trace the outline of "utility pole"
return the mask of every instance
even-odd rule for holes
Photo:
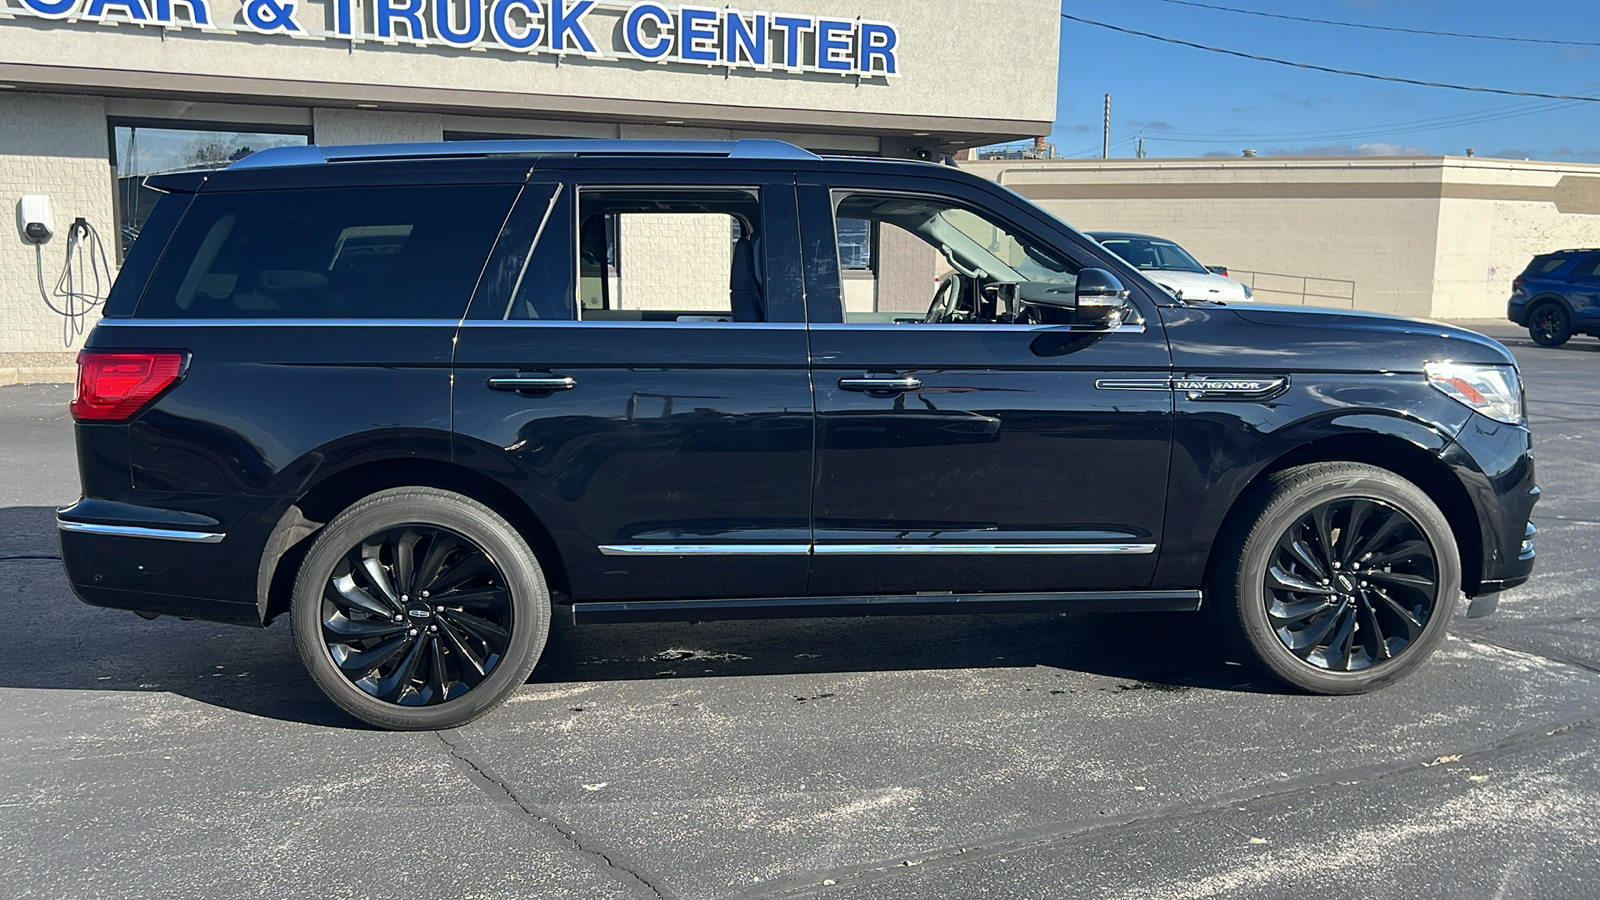
[[[1103,138],[1103,159],[1109,159],[1111,122],[1112,112],[1112,95],[1108,92],[1105,96],[1105,104]]]
[[[1141,136],[1136,139],[1136,158],[1141,159],[1145,158],[1144,137]]]

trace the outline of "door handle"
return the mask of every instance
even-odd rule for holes
[[[838,384],[842,390],[875,393],[882,392],[886,393],[919,390],[923,383],[913,375],[894,378],[841,378]]]
[[[576,380],[569,376],[517,376],[490,378],[487,383],[490,389],[504,391],[551,391],[570,390],[576,387]]]

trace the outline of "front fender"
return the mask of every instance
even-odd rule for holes
[[[1214,543],[1230,512],[1261,475],[1303,461],[1344,458],[1390,466],[1420,458],[1443,469],[1439,459],[1472,416],[1471,412],[1428,386],[1421,376],[1332,373],[1293,375],[1289,391],[1266,403],[1191,398],[1178,394],[1166,522],[1153,588],[1188,588],[1201,587]]]

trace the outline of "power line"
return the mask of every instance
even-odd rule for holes
[[[1436,82],[1347,70],[1251,54],[1240,51],[1210,46],[1126,28],[1102,22],[1061,13],[1061,18],[1122,33],[1205,51],[1224,54],[1240,58],[1308,70],[1386,82],[1481,93],[1558,100],[1600,102],[1600,97],[1556,94]]]
[[[1322,19],[1253,10],[1196,2],[1192,0],[1158,0],[1170,4],[1245,15],[1324,25],[1418,35],[1510,42],[1589,47],[1600,47],[1600,42],[1536,38],[1441,31]]]
[[[1525,104],[1435,118],[1395,123],[1366,125],[1318,131],[1245,133],[1241,132],[1163,132],[1156,134],[1156,139],[1190,143],[1206,143],[1219,140],[1331,140],[1389,136],[1451,129],[1567,110],[1582,105],[1571,100]]]

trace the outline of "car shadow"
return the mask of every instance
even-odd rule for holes
[[[1278,691],[1275,685],[1220,657],[1197,614],[1038,614],[889,617],[576,626],[565,607],[557,606],[547,649],[529,683],[545,685],[671,678],[736,678],[825,673],[1046,667],[1110,677],[1118,690],[1182,690]],[[264,630],[167,618],[148,621],[128,612],[89,607],[76,599],[65,582],[55,538],[52,508],[0,508],[0,590],[13,614],[11,627],[0,629],[0,687],[75,691],[163,691],[246,714],[326,727],[365,728],[324,698],[303,670],[284,621]]]

